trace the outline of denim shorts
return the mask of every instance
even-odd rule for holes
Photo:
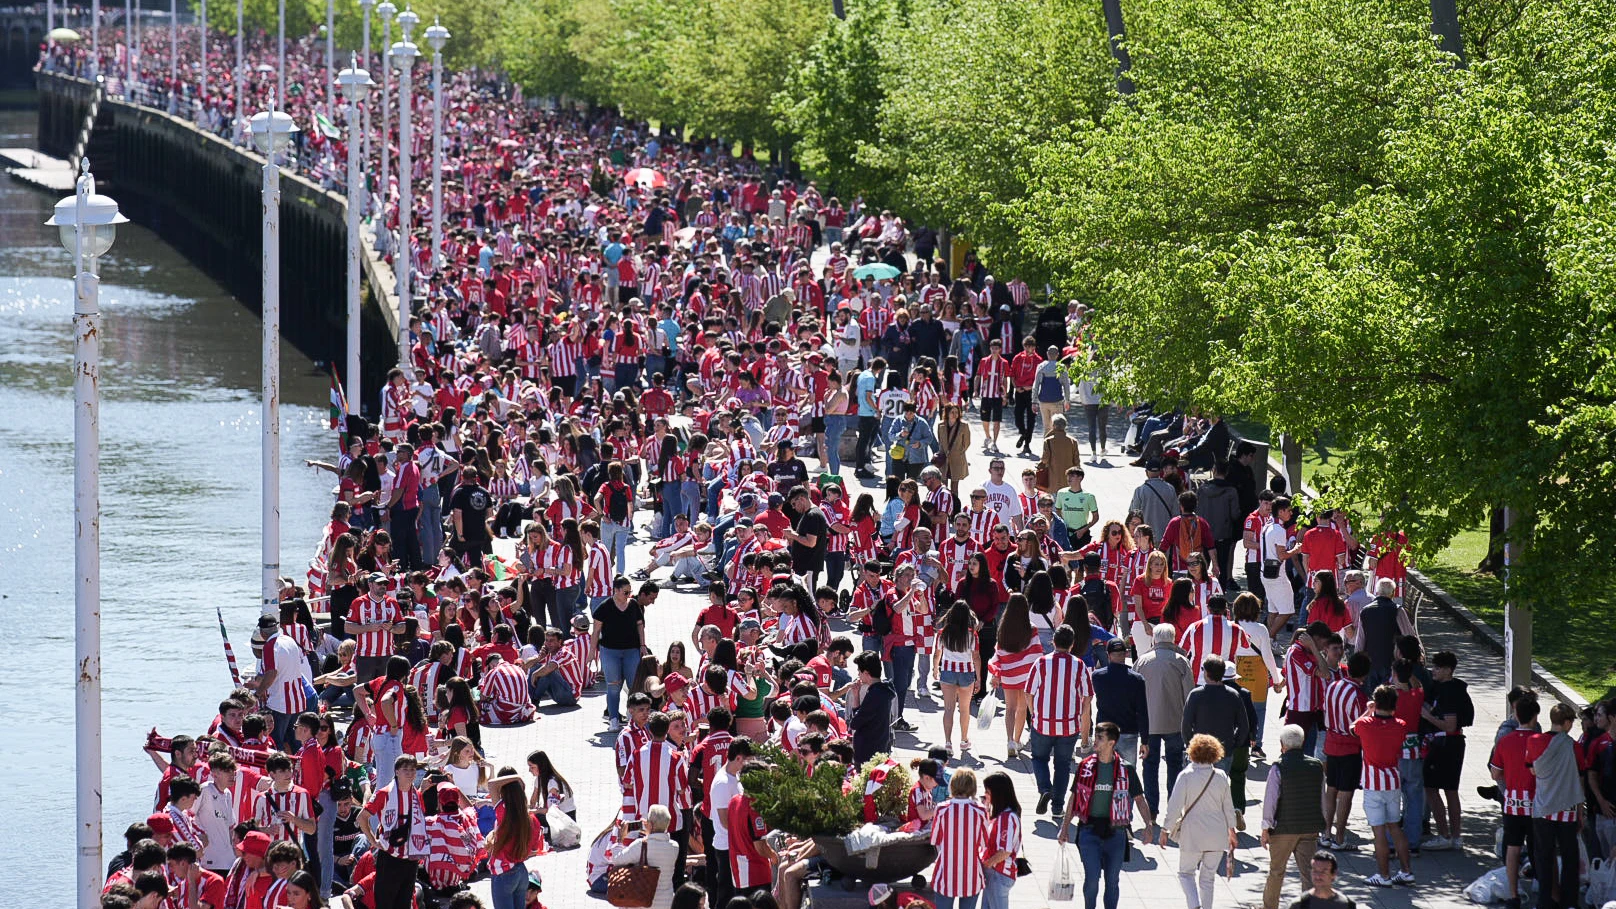
[[[945,670],[940,673],[938,680],[941,684],[962,687],[974,684],[977,678],[976,674],[969,672]]]

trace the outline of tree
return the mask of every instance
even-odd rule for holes
[[[573,48],[581,25],[574,15],[575,4],[569,0],[534,0],[530,2],[511,4],[495,42],[497,53],[510,76],[531,96],[584,97],[583,84],[584,65]]]

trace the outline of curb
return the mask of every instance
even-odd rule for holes
[[[1412,586],[1499,655],[1506,654],[1504,636],[1422,573],[1410,568],[1407,576]],[[1551,693],[1559,700],[1580,709],[1588,707],[1588,701],[1573,688],[1533,660],[1532,677],[1534,682]],[[1284,476],[1283,465],[1270,456],[1267,463],[1270,473]],[[1317,491],[1304,483],[1299,491],[1311,498],[1317,498]],[[1414,610],[1417,622],[1418,607]]]

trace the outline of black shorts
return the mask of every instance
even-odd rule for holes
[[[1002,422],[1003,408],[1003,398],[991,398],[983,397],[980,404],[980,413],[981,421],[985,423],[997,423]]]
[[[1502,816],[1503,846],[1508,847],[1512,846],[1521,847],[1525,845],[1532,828],[1532,818],[1528,816],[1507,814]]]
[[[810,432],[815,433],[824,433],[826,430],[826,422],[824,416],[813,416],[810,421]]]
[[[1424,784],[1427,789],[1447,791],[1459,791],[1465,750],[1465,737],[1445,735],[1431,738],[1423,769]]]
[[[1362,757],[1361,753],[1338,756],[1325,755],[1325,775],[1327,787],[1343,792],[1353,792],[1359,788],[1362,768]]]

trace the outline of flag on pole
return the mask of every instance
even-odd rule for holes
[[[330,409],[329,416],[331,430],[345,430],[345,419],[349,412],[348,402],[336,371],[335,367],[332,368],[330,383]]]
[[[232,678],[233,685],[237,687],[241,686],[241,678],[237,661],[227,635],[226,627],[222,615],[222,609],[216,604],[216,615],[218,616],[219,628],[227,661]]]

